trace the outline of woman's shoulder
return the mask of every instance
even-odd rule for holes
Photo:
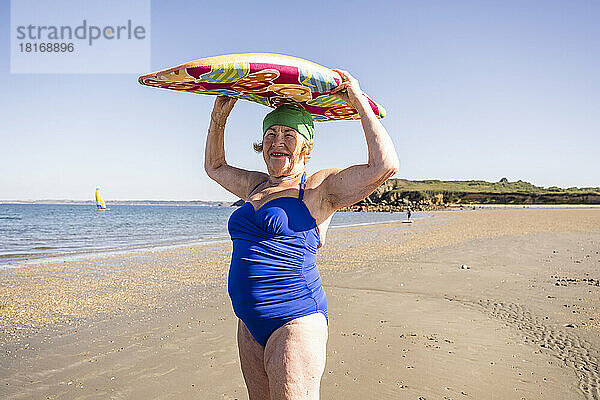
[[[342,168],[329,168],[318,171],[307,177],[306,184],[307,188],[316,188],[322,185],[322,184],[328,177],[336,174],[342,170]]]
[[[315,219],[319,225],[330,218],[335,210],[331,205],[330,194],[327,183],[327,178],[336,174],[343,169],[340,168],[331,168],[321,170],[307,177],[305,197],[305,202],[311,214]],[[324,233],[327,229],[327,225],[323,225],[320,229],[324,239]]]
[[[309,193],[312,200],[319,204],[319,208],[326,208],[327,212],[331,211],[329,206],[331,193],[328,183],[328,178],[333,177],[344,169],[340,168],[328,168],[316,172],[308,177],[306,183],[306,188]]]

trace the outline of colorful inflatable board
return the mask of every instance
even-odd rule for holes
[[[359,119],[360,117],[356,109],[338,98],[328,93],[341,83],[340,75],[335,71],[309,61],[289,56],[264,53],[249,53],[228,55],[205,58],[139,77],[139,82],[144,85],[174,90],[210,95],[226,95],[258,103],[273,108],[285,103],[297,103],[310,112],[314,121],[344,120]],[[372,100],[365,94],[375,114],[382,119],[385,115],[385,109]]]

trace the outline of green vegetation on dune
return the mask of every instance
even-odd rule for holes
[[[539,187],[524,181],[509,182],[505,177],[498,182],[488,182],[479,180],[463,181],[453,181],[433,180],[413,181],[405,179],[390,179],[377,188],[368,198],[346,209],[354,211],[400,211],[410,207],[415,210],[422,210],[442,208],[452,204],[549,204],[600,204],[600,187],[580,188],[573,187],[564,189],[555,186],[547,188]]]
[[[504,178],[499,182],[488,182],[479,180],[461,181],[428,180],[418,181],[414,181],[403,179],[391,179],[386,182],[387,190],[411,191],[440,192],[488,193],[524,193],[528,194],[565,193],[581,194],[586,193],[600,193],[600,187],[580,188],[573,187],[565,189],[554,186],[546,188],[536,186],[528,182],[520,181],[510,182]]]

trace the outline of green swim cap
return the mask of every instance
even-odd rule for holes
[[[309,141],[313,140],[314,134],[314,125],[311,114],[301,107],[289,104],[285,104],[280,106],[266,115],[263,121],[263,136],[270,127],[277,125],[281,125],[295,129],[299,133]]]

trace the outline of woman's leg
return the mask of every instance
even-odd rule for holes
[[[289,322],[274,331],[267,341],[264,351],[264,363],[270,391],[270,400],[319,400],[320,381],[325,367],[327,334],[327,322],[324,315],[320,313],[315,313]]]
[[[264,349],[252,336],[244,323],[238,319],[238,328],[237,337],[239,354],[242,371],[247,388],[250,400],[270,400],[269,389],[269,381],[264,366]]]

